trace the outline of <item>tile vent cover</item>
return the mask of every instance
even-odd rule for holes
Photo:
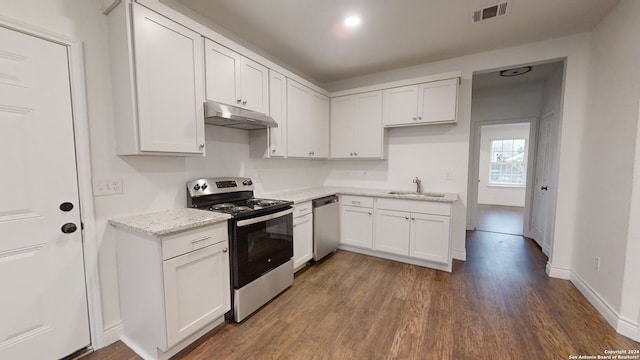
[[[500,3],[494,4],[475,11],[473,13],[473,21],[478,22],[489,19],[508,14],[509,8],[510,10],[509,2],[502,2]]]

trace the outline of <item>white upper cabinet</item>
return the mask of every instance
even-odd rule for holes
[[[269,128],[269,157],[285,157],[287,149],[287,81],[286,77],[272,70],[269,70],[269,112],[271,117],[278,123],[278,128]]]
[[[113,79],[117,150],[119,155],[204,155],[205,150],[204,131],[204,85],[202,36],[136,3],[124,2],[108,15]]]
[[[205,39],[206,85],[206,99],[240,107],[266,114],[269,114],[269,73],[266,67],[231,50],[208,39]]]
[[[458,78],[450,79],[419,84],[395,88],[384,90],[383,99],[383,118],[384,126],[391,127],[429,124],[452,123],[456,122],[456,118],[458,89]]]
[[[360,94],[338,97],[331,99],[331,158],[341,159],[366,158],[384,158],[383,143],[382,106],[382,91],[374,91]]]
[[[291,79],[287,79],[287,157],[310,158],[328,158],[329,154],[329,98]]]

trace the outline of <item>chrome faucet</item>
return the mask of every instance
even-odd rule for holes
[[[414,180],[413,178],[413,183],[417,184],[416,185],[416,192],[418,193],[422,193],[422,186],[421,181],[417,176]]]

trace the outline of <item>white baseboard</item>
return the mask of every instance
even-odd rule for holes
[[[571,270],[571,278],[570,280],[587,299],[605,319],[613,328],[617,330],[619,320],[619,316],[615,310],[581,277],[575,272]]]
[[[554,278],[562,279],[566,280],[570,280],[571,278],[572,271],[570,269],[566,268],[552,266],[549,262],[547,262],[545,270],[548,276]]]
[[[458,250],[460,249],[453,249],[452,252],[452,258],[458,260],[466,261],[466,249]]]
[[[619,317],[618,320],[616,331],[620,334],[629,338],[635,341],[640,342],[640,328],[639,324],[632,321],[623,317]]]
[[[104,329],[103,346],[105,347],[120,340],[122,336],[123,332],[122,322],[118,320],[118,322],[109,326]]]

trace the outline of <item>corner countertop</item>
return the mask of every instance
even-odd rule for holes
[[[300,203],[327,196],[336,194],[345,195],[366,196],[384,198],[390,198],[408,200],[414,200],[435,202],[450,203],[456,202],[458,198],[458,194],[452,193],[442,193],[444,197],[438,197],[428,196],[424,194],[391,194],[389,193],[396,190],[375,189],[340,187],[313,187],[288,191],[260,194],[260,197],[275,199],[280,199],[292,201],[295,203]]]
[[[222,222],[232,218],[227,214],[188,208],[179,209],[143,214],[113,219],[108,222],[115,227],[156,236],[162,236],[181,231]]]

